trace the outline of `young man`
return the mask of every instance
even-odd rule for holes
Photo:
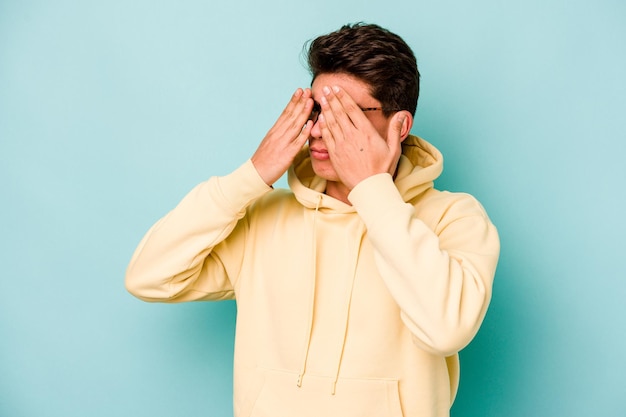
[[[498,234],[479,203],[472,196],[434,190],[433,181],[442,171],[442,155],[427,142],[410,134],[419,91],[419,75],[413,52],[400,37],[375,25],[357,24],[315,39],[309,46],[309,63],[313,78],[311,89],[298,89],[252,157],[232,173],[200,183],[174,209],[151,228],[138,247],[127,270],[127,290],[143,300],[168,302],[237,299],[234,381],[234,416],[417,417],[448,416],[459,382],[458,352],[475,336],[487,310],[499,251]],[[287,169],[290,191],[270,187]]]

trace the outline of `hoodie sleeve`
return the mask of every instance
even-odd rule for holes
[[[250,159],[239,168],[227,176],[213,177],[197,186],[170,212],[151,227],[138,246],[126,271],[126,288],[131,294],[146,301],[177,302],[181,301],[230,299],[234,298],[233,281],[238,273],[244,251],[246,229],[245,212],[251,203],[271,189],[262,181]]]
[[[500,248],[497,231],[478,202],[468,194],[439,193],[440,201],[420,208],[420,216],[416,216],[416,207],[404,202],[389,174],[378,174],[363,181],[350,192],[349,198],[366,225],[369,239],[375,249],[377,266],[392,296],[399,306],[403,321],[412,333],[416,344],[430,353],[448,356],[459,351],[469,343],[477,332],[483,320],[491,297],[492,285]],[[439,220],[429,227],[420,218],[437,216]]]

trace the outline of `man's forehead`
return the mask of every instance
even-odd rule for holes
[[[314,101],[319,102],[324,94],[323,92],[323,88],[337,86],[347,92],[357,103],[364,104],[371,103],[374,99],[370,92],[371,90],[370,86],[366,83],[351,75],[342,73],[331,73],[327,74],[321,74],[316,77],[312,84],[311,90]]]

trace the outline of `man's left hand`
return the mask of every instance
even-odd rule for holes
[[[382,137],[350,95],[338,87],[323,87],[324,95],[321,100],[322,114],[320,115],[322,138],[327,146],[331,162],[342,183],[351,190],[361,181],[371,176],[382,173],[394,175],[401,152],[402,131],[406,116],[403,112],[398,112],[390,118],[386,128],[386,138]]]

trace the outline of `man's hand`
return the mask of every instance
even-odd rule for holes
[[[328,149],[333,167],[342,183],[351,190],[361,181],[373,175],[384,173],[394,174],[400,157],[403,126],[407,116],[404,111],[399,112],[392,117],[388,124],[386,138],[382,137],[352,98],[343,90],[337,87],[330,88],[324,87],[324,95],[321,100],[322,113],[320,117],[322,137]]]
[[[290,101],[274,125],[269,131],[258,147],[251,160],[257,171],[266,184],[271,185],[279,179],[286,171],[297,154],[303,147],[309,136],[313,123],[308,119],[313,107],[313,102],[310,89],[303,90],[299,88],[293,95]]]

